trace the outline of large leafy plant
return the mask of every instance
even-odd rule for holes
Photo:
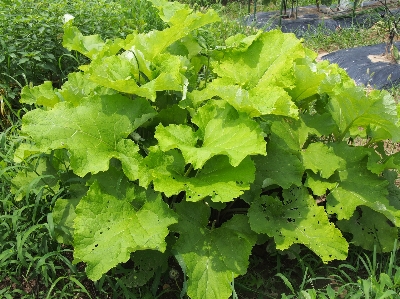
[[[232,291],[232,282],[235,277],[245,274],[253,246],[271,237],[280,251],[302,243],[316,253],[324,262],[346,258],[349,242],[370,249],[377,244],[381,251],[390,251],[400,225],[400,188],[395,184],[400,166],[400,153],[388,154],[387,144],[400,141],[399,117],[400,109],[386,91],[367,91],[355,85],[342,68],[327,62],[315,63],[316,54],[305,48],[294,35],[273,31],[247,37],[240,35],[230,37],[224,46],[213,49],[203,48],[198,29],[220,19],[212,10],[205,13],[194,12],[184,5],[163,0],[152,0],[166,26],[166,30],[130,34],[127,38],[104,41],[97,35],[83,36],[70,20],[65,25],[64,46],[88,57],[92,62],[80,67],[81,72],[72,73],[60,89],[54,89],[50,82],[22,89],[22,102],[37,107],[24,116],[21,131],[28,138],[15,152],[15,160],[22,163],[28,161],[28,166],[13,179],[14,191],[19,197],[28,196],[25,186],[34,184],[44,195],[62,191],[64,196],[57,201],[52,214],[57,240],[74,246],[74,263],[85,262],[88,277],[95,281],[114,266],[132,259],[138,269],[163,269],[169,256],[174,256],[187,276],[187,293],[192,298],[228,298]],[[152,276],[144,270],[134,275],[134,285],[141,285]],[[350,236],[349,241],[342,234]]]

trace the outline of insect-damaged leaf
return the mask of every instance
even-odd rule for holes
[[[249,210],[248,214],[252,230],[258,233],[264,233],[274,238],[277,248],[281,250],[287,249],[293,244],[303,244],[316,253],[325,262],[337,259],[344,259],[347,257],[348,245],[341,233],[333,224],[329,222],[328,217],[323,207],[317,206],[314,199],[310,196],[306,188],[302,187],[292,187],[294,188],[284,190],[283,195],[284,201],[268,196],[263,196],[259,199],[254,201]]]
[[[339,228],[343,231],[351,233],[353,236],[352,243],[365,249],[370,251],[374,250],[374,245],[379,252],[389,252],[393,249],[393,245],[398,236],[398,228],[392,225],[384,215],[362,205],[359,210],[355,212],[349,220],[340,220],[337,224]]]

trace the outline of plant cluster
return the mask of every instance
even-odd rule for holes
[[[280,252],[297,244],[306,246],[326,262],[346,259],[349,242],[366,249],[377,247],[380,252],[391,252],[400,224],[400,188],[395,184],[400,166],[400,153],[387,153],[386,141],[400,142],[400,107],[386,91],[367,92],[355,84],[342,69],[327,62],[315,63],[316,54],[307,49],[293,34],[284,34],[279,31],[261,32],[248,36],[241,34],[229,37],[222,47],[208,48],[201,38],[201,28],[220,19],[214,11],[196,12],[181,4],[162,0],[151,0],[167,28],[146,33],[134,32],[122,38],[104,41],[99,35],[83,35],[72,19],[64,24],[63,45],[69,50],[78,52],[88,58],[88,63],[80,66],[80,71],[69,74],[68,80],[58,89],[49,81],[36,87],[26,86],[21,91],[21,102],[35,107],[22,118],[21,134],[26,138],[14,152],[14,161],[25,167],[11,178],[12,191],[20,201],[36,193],[40,201],[59,194],[49,218],[53,224],[53,236],[61,243],[74,246],[74,264],[85,263],[87,276],[94,281],[102,280],[105,274],[119,264],[132,261],[135,266],[129,287],[142,286],[158,273],[165,270],[171,256],[175,258],[183,273],[182,291],[192,298],[228,298],[234,291],[234,278],[246,273],[253,246],[270,241]]]
[[[9,99],[18,98],[21,87],[29,83],[39,84],[46,80],[52,82],[56,86],[60,86],[68,73],[76,70],[77,66],[88,61],[81,55],[73,55],[62,46],[62,40],[63,30],[61,21],[64,13],[74,14],[76,23],[84,34],[92,34],[100,31],[102,38],[124,37],[134,29],[144,33],[152,29],[161,29],[162,23],[155,11],[147,1],[134,0],[112,1],[69,1],[63,0],[49,1],[17,0],[15,1],[1,1],[0,6],[0,86]]]

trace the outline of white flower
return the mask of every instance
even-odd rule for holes
[[[123,57],[127,58],[128,60],[132,60],[134,57],[134,53],[128,50],[128,51],[123,52],[121,55]]]
[[[70,14],[65,14],[63,17],[63,22],[64,24],[73,19],[74,19],[74,16]]]

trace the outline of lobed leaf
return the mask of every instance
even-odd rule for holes
[[[156,91],[171,90],[182,91],[185,79],[181,73],[181,69],[183,68],[181,59],[179,57],[167,54],[164,54],[153,61],[145,63],[139,63],[136,56],[130,52],[125,52],[130,54],[106,57],[100,60],[96,60],[90,64],[87,71],[90,75],[90,80],[102,86],[114,89],[118,91],[130,94],[134,94],[141,97],[147,98],[153,101],[156,99]]]
[[[328,179],[337,170],[342,167],[345,163],[343,159],[335,155],[333,149],[324,144],[325,143],[317,142],[309,145],[306,149],[302,151],[303,164],[306,169],[311,169],[315,174],[319,173],[322,178]]]
[[[265,143],[259,125],[245,115],[239,114],[229,105],[222,106],[223,110],[211,103],[198,109],[196,116],[193,118],[193,122],[199,126],[199,130],[195,132],[189,126],[181,125],[170,125],[167,127],[160,125],[156,128],[155,137],[158,140],[160,149],[166,151],[176,148],[180,150],[186,162],[192,164],[195,169],[200,169],[212,157],[218,155],[227,155],[232,166],[237,167],[246,156],[259,154],[265,156]],[[198,146],[198,140],[202,140],[201,146]]]
[[[148,184],[152,179],[155,191],[161,191],[169,197],[173,195],[178,195],[181,191],[186,191],[186,199],[189,201],[198,201],[210,196],[213,201],[220,202],[228,202],[241,195],[244,191],[249,189],[250,184],[254,179],[255,168],[253,163],[249,157],[243,160],[237,167],[233,167],[228,161],[227,156],[216,156],[209,160],[204,166],[194,177],[187,175],[185,168],[186,164],[181,154],[172,150],[167,153],[159,152],[151,152],[144,162],[147,168]]]
[[[229,79],[232,84],[243,86],[247,89],[262,85],[288,87],[293,85],[294,78],[293,75],[293,62],[298,58],[303,58],[305,54],[304,49],[300,41],[292,34],[284,34],[278,30],[274,30],[260,35],[248,48],[245,53],[240,50],[228,49],[224,52],[224,56],[220,61],[213,63],[213,70],[219,77]],[[242,71],[238,72],[239,68]]]
[[[339,128],[341,136],[341,140],[348,132],[352,136],[371,137],[375,142],[390,139],[396,142],[400,140],[400,131],[397,123],[399,118],[396,109],[396,105],[393,98],[387,92],[373,91],[366,95],[365,91],[360,87],[354,87],[344,88],[339,85],[333,91],[330,95],[329,109],[332,116]]]
[[[210,214],[210,209],[205,205],[197,203],[188,203],[184,202],[176,205],[176,210],[179,216],[179,223],[171,228],[181,234],[174,247],[176,254],[183,260],[189,280],[187,294],[193,299],[200,299],[229,298],[232,293],[231,283],[236,276],[245,274],[249,263],[248,259],[252,249],[256,242],[256,236],[251,230],[246,216],[242,215],[236,215],[220,227],[208,229],[207,225]]]
[[[362,249],[373,251],[375,245],[378,252],[389,252],[393,250],[393,244],[398,236],[398,228],[392,225],[384,215],[369,208],[364,206],[357,210],[349,220],[342,220],[338,221],[337,226],[343,231],[351,233],[353,237],[351,242],[355,245],[364,248]]]
[[[30,136],[35,142],[37,147],[44,152],[54,149],[67,148],[71,154],[71,166],[75,173],[82,177],[90,172],[95,173],[108,170],[109,160],[114,157],[119,158],[120,154],[118,148],[126,137],[139,125],[155,113],[146,101],[138,100],[133,101],[121,95],[106,95],[104,96],[96,96],[86,100],[76,107],[67,102],[58,103],[51,111],[45,111],[38,109],[28,112],[23,119],[22,131]]]
[[[303,244],[316,253],[325,262],[337,259],[343,260],[347,257],[348,245],[340,232],[328,219],[323,207],[317,206],[314,200],[309,194],[306,188],[302,187],[293,187],[283,191],[283,201],[273,197],[267,196],[263,196],[251,204],[248,214],[250,223],[252,230],[258,233],[264,233],[274,238],[277,249],[283,250],[288,248],[293,244]]]
[[[74,222],[74,264],[82,261],[87,264],[86,273],[91,280],[98,280],[106,272],[118,264],[128,260],[132,251],[151,249],[163,252],[166,248],[165,238],[169,233],[168,226],[177,222],[175,215],[163,201],[160,197],[147,201],[140,209],[135,210],[130,202],[133,198],[120,200],[101,191],[99,185],[96,180],[91,186],[86,196],[82,198],[76,208],[76,216]]]
[[[74,50],[82,54],[91,59],[100,58],[110,56],[117,54],[122,47],[122,40],[118,38],[112,41],[108,39],[105,43],[98,34],[94,35],[85,36],[80,32],[78,28],[72,25],[73,21],[70,21],[64,24],[63,46],[69,50]]]
[[[44,83],[38,86],[32,87],[28,86],[24,86],[21,91],[21,98],[20,103],[32,104],[41,105],[52,108],[56,104],[61,100],[54,91],[52,84],[53,83],[49,81],[45,81]]]
[[[73,244],[73,239],[74,231],[73,226],[76,215],[75,211],[78,204],[80,200],[80,198],[67,199],[59,198],[56,202],[53,209],[52,213],[54,224],[54,234],[57,242],[64,244],[71,245]]]
[[[310,188],[315,196],[322,196],[326,195],[328,190],[330,190],[329,191],[333,189],[337,186],[337,182],[333,179],[325,179],[320,176],[309,171],[307,171],[307,177],[304,186]]]
[[[156,56],[162,53],[171,45],[175,42],[187,36],[190,32],[208,24],[219,21],[220,19],[216,12],[211,9],[205,13],[197,12],[193,12],[187,5],[183,5],[176,2],[170,3],[164,0],[151,0],[155,6],[161,13],[161,18],[165,21],[169,23],[170,27],[165,29],[162,31],[154,31],[144,34],[133,34],[127,37],[125,42],[124,49],[129,50],[135,53],[137,52],[142,54],[148,61],[152,61]]]
[[[350,147],[343,142],[332,146],[336,154],[346,161],[346,165],[339,171],[339,181],[336,188],[333,189],[327,198],[327,212],[331,214],[336,214],[339,219],[350,219],[354,212],[358,206],[366,206],[385,215],[391,221],[398,227],[400,224],[400,211],[391,206],[387,198],[388,194],[388,181],[371,172],[367,169],[367,157],[371,149],[360,147]]]

